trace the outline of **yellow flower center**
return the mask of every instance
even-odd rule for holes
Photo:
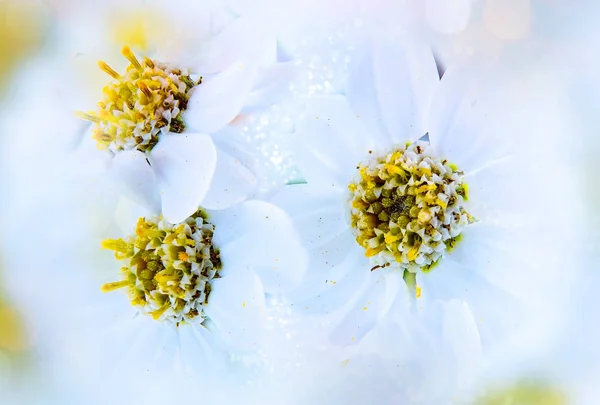
[[[186,70],[172,68],[165,64],[145,58],[141,64],[128,47],[124,47],[122,53],[131,62],[122,76],[104,62],[99,61],[99,67],[115,80],[103,88],[103,100],[98,103],[98,110],[89,112],[77,112],[78,117],[94,122],[93,137],[99,149],[108,149],[114,152],[136,148],[142,152],[151,150],[158,141],[158,134],[166,132],[180,133],[186,128],[181,114],[186,109],[191,90],[197,85],[201,83],[201,79],[194,81]]]
[[[123,263],[122,272],[123,280],[103,285],[101,290],[105,292],[127,287],[132,306],[139,307],[141,312],[152,315],[155,320],[169,320],[177,323],[189,321],[199,317],[201,324],[205,318],[203,309],[209,298],[212,280],[219,277],[221,262],[218,249],[212,245],[212,240],[215,226],[207,221],[207,214],[199,210],[180,224],[172,224],[161,218],[139,218],[136,228],[136,235],[125,239],[108,239],[103,242],[102,247],[115,251],[115,257]]]
[[[414,273],[420,270],[427,271],[443,256],[444,252],[454,247],[459,240],[462,227],[475,219],[462,208],[467,198],[467,186],[463,182],[463,173],[446,161],[427,154],[427,143],[415,142],[381,156],[376,156],[366,163],[357,166],[358,173],[354,181],[349,185],[351,221],[357,241],[365,250],[365,254],[375,265],[373,269],[388,267],[407,270]]]

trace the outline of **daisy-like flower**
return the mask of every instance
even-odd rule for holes
[[[417,299],[416,308],[423,307],[432,299],[464,299],[472,309],[483,341],[497,341],[515,325],[512,315],[518,313],[524,317],[528,310],[542,302],[542,285],[550,282],[559,269],[544,265],[558,259],[554,252],[542,248],[544,243],[555,243],[547,233],[559,224],[549,225],[548,218],[560,219],[561,206],[542,203],[552,196],[552,176],[548,176],[549,161],[535,142],[520,135],[516,122],[495,120],[490,124],[490,113],[498,109],[500,100],[507,100],[499,88],[484,79],[484,69],[449,69],[440,81],[433,56],[426,46],[382,39],[356,60],[347,88],[342,94],[308,99],[305,120],[298,128],[295,158],[307,184],[290,186],[274,200],[291,213],[310,252],[308,282],[293,294],[293,303],[298,311],[330,314],[339,309],[344,315],[332,334],[332,340],[343,345],[355,343],[374,327],[399,294],[409,300]]]
[[[97,64],[110,80],[104,88],[96,109],[76,112],[79,117],[91,122],[91,133],[87,135],[107,157],[107,166],[111,176],[127,196],[159,213],[174,223],[180,222],[195,212],[199,205],[212,209],[224,208],[248,198],[255,191],[257,184],[252,167],[253,163],[241,146],[233,140],[234,124],[254,109],[263,108],[275,102],[284,92],[292,71],[290,63],[277,63],[276,41],[260,41],[261,45],[266,44],[267,51],[253,55],[238,51],[236,44],[250,28],[249,22],[236,20],[206,42],[214,41],[221,49],[210,48],[196,56],[181,52],[170,55],[166,49],[154,52],[152,57],[139,57],[126,45],[121,53],[130,64],[122,71],[102,61]],[[226,183],[228,188],[217,186]],[[239,60],[231,59],[238,54]]]
[[[162,216],[144,216],[138,218],[134,233],[123,238],[107,239],[102,242],[103,248],[114,251],[114,255],[121,263],[121,275],[114,274],[115,281],[106,283],[100,288],[104,292],[125,289],[134,311],[146,315],[153,320],[179,327],[187,327],[201,331],[215,329],[223,341],[233,341],[234,346],[249,347],[256,346],[259,333],[265,292],[278,293],[288,291],[299,283],[306,264],[300,243],[286,214],[274,205],[252,199],[223,210],[209,210],[199,209],[181,223],[171,223]]]

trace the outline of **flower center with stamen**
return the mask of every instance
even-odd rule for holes
[[[94,122],[93,139],[97,141],[98,149],[108,149],[114,152],[136,148],[142,152],[149,151],[157,144],[159,133],[170,132],[180,133],[186,128],[181,114],[186,109],[191,90],[201,82],[201,78],[196,81],[192,80],[187,70],[173,68],[145,57],[141,64],[128,47],[124,47],[122,53],[131,62],[122,76],[104,62],[99,62],[99,67],[115,80],[103,88],[103,100],[98,103],[98,111],[76,113],[81,118]]]
[[[102,246],[115,252],[115,257],[123,262],[121,270],[124,280],[103,285],[101,290],[106,292],[127,287],[132,306],[139,307],[142,313],[150,314],[155,320],[166,320],[178,323],[189,322],[198,318],[201,324],[205,320],[204,308],[209,298],[212,280],[219,277],[221,262],[218,249],[213,246],[212,241],[215,226],[207,221],[207,214],[200,210],[179,224],[172,224],[160,217],[147,219],[142,217],[138,221],[136,228],[136,235],[125,239],[110,239],[103,241]]]
[[[349,186],[351,224],[358,243],[365,248],[365,254],[374,264],[373,270],[383,267],[402,269],[415,273],[419,270],[428,271],[443,256],[446,251],[455,247],[460,239],[461,230],[465,225],[473,222],[474,218],[466,212],[463,206],[467,198],[467,185],[463,183],[463,173],[454,165],[428,154],[428,145],[423,142],[415,142],[396,149],[386,154],[374,157],[364,164],[357,166],[358,174]]]

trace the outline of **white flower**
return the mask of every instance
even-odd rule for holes
[[[345,316],[333,332],[332,340],[343,345],[355,343],[374,327],[396,299],[415,301],[415,308],[426,307],[432,299],[464,299],[474,315],[483,343],[499,342],[517,328],[514,316],[519,315],[528,327],[534,327],[530,309],[539,308],[560,278],[558,246],[567,207],[554,192],[563,175],[554,171],[556,156],[540,146],[543,136],[526,137],[531,120],[521,120],[519,108],[492,116],[514,100],[513,87],[496,85],[506,79],[484,66],[448,69],[440,83],[435,63],[429,49],[415,41],[408,45],[392,37],[374,44],[367,54],[356,62],[345,94],[309,99],[304,123],[297,132],[296,161],[308,184],[288,187],[274,200],[292,215],[311,254],[307,283],[294,294],[294,306],[303,312],[332,314],[339,309]],[[430,143],[417,141],[428,132]]]
[[[176,259],[191,261],[191,273],[170,284],[167,279],[178,274],[163,274],[163,281],[172,286],[173,295],[165,294],[167,300],[176,301],[177,287],[193,285],[202,297],[193,297],[185,290],[182,312],[173,304],[159,316],[149,307],[158,301],[148,299],[145,307],[132,301],[131,290],[102,292],[101,285],[122,280],[121,264],[108,252],[98,254],[100,241],[87,225],[89,214],[81,205],[64,212],[65,202],[48,207],[55,213],[48,216],[48,235],[44,229],[37,235],[47,241],[32,255],[20,258],[16,250],[11,255],[23,271],[11,273],[13,291],[26,308],[26,314],[43,340],[40,345],[45,367],[51,367],[57,373],[54,382],[59,389],[68,388],[71,398],[88,398],[91,391],[98,393],[89,403],[130,400],[154,403],[169,400],[181,400],[199,395],[212,402],[227,403],[236,394],[227,387],[240,385],[227,362],[229,353],[254,353],[262,348],[263,325],[265,320],[265,294],[278,294],[295,287],[302,276],[307,261],[288,217],[278,207],[253,199],[222,210],[207,210],[208,218],[203,225],[206,237],[214,225],[212,246],[217,249],[221,267],[212,277],[192,279],[193,275],[206,273],[199,256],[206,253],[199,248],[211,242],[209,236],[185,247],[187,258],[177,252],[177,241],[160,245],[163,261],[181,269],[182,263],[168,262],[166,255],[173,252]],[[122,200],[119,205],[120,223],[140,207]],[[61,194],[70,201],[83,202],[78,190]],[[143,276],[139,261],[135,274],[140,274],[137,286],[143,290]],[[177,237],[184,235],[195,242],[197,234],[189,234],[187,225]],[[162,221],[161,229],[178,228]],[[24,285],[33,278],[32,288],[15,288]],[[146,216],[145,224],[153,223],[151,217]],[[103,215],[105,223],[110,223],[110,217]],[[71,182],[83,188],[86,183]],[[188,316],[194,309],[199,316]],[[23,247],[14,242],[11,247]],[[142,256],[145,250],[135,250]]]
[[[106,150],[108,171],[124,193],[132,199],[163,215],[172,222],[179,222],[193,213],[198,205],[211,209],[223,208],[246,199],[256,191],[257,183],[252,168],[252,159],[234,139],[235,121],[243,120],[245,115],[274,103],[287,90],[286,85],[292,74],[291,63],[277,63],[276,42],[255,34],[251,23],[239,18],[228,24],[224,29],[204,40],[205,48],[200,48],[197,54],[184,52],[169,42],[154,52],[152,58],[139,59],[129,47],[124,47],[122,53],[130,63],[126,70],[114,69],[104,62],[99,62],[100,68],[113,80],[103,90],[96,110],[77,113],[80,117],[93,123],[90,136],[96,141],[99,148]]]
[[[297,237],[286,214],[274,205],[256,200],[249,200],[221,210],[199,210],[179,224],[174,224],[159,216],[139,216],[133,233],[122,238],[105,240],[102,244],[104,248],[115,251],[115,257],[122,262],[121,274],[106,272],[108,282],[101,288],[105,292],[122,289],[126,291],[133,307],[131,313],[141,313],[174,329],[188,328],[198,331],[198,337],[212,329],[223,342],[232,342],[234,347],[255,347],[259,339],[261,319],[265,291],[269,293],[280,293],[288,291],[300,282],[305,266],[304,255]]]

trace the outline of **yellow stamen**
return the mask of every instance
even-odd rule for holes
[[[104,292],[110,292],[124,287],[128,287],[130,284],[128,280],[123,280],[123,281],[107,283],[102,285],[101,287],[101,291]]]
[[[123,240],[124,239],[118,238],[120,239],[107,239],[101,242],[102,248],[115,251],[115,253],[119,253],[125,255],[129,255],[133,253],[133,250],[131,245]]]
[[[141,65],[131,50],[128,46],[124,46],[121,52],[123,56],[125,56],[128,60],[135,68],[139,70],[143,70],[143,69]]]
[[[393,174],[403,175],[405,173],[402,169],[395,165],[390,164],[386,164],[385,167],[388,172],[388,173]]]
[[[115,79],[119,79],[120,77],[121,76],[106,63],[103,61],[98,61],[98,65],[102,71],[103,71]]]
[[[141,91],[149,98],[152,98],[152,93],[145,83],[142,82],[138,82],[138,86]]]
[[[418,255],[419,250],[420,246],[415,246],[411,248],[407,254],[407,256],[408,260],[412,261],[415,260]]]
[[[167,299],[167,302],[160,308],[154,311],[150,312],[154,320],[158,320],[170,307],[170,303]]]
[[[179,252],[178,255],[179,260],[184,261],[188,261],[189,259],[189,255],[185,252]]]
[[[145,220],[142,216],[138,221],[136,227],[136,234],[141,237],[152,238],[156,238],[161,237],[162,233],[159,229],[151,227]]]
[[[76,117],[92,122],[96,123],[100,123],[101,119],[93,113],[88,113],[80,111],[75,111],[74,113]]]
[[[384,238],[386,244],[390,244],[399,240],[402,239],[402,234],[394,235],[390,233],[387,233]]]
[[[154,62],[150,59],[146,57],[144,59],[144,64],[148,67],[153,69],[155,66]]]
[[[385,246],[380,246],[376,248],[367,248],[365,252],[365,256],[367,257],[371,257],[376,255],[385,249]]]

